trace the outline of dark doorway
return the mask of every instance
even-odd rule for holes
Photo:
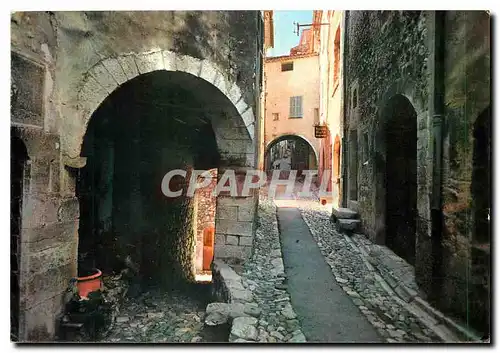
[[[491,203],[491,187],[490,189],[491,175],[491,108],[488,108],[478,117],[474,125],[473,169],[472,174],[472,185],[471,189],[472,193],[474,227],[473,236],[474,243],[480,243],[485,244],[490,242],[490,223],[489,218]]]
[[[11,227],[11,311],[11,340],[17,342],[19,335],[19,327],[20,285],[19,281],[20,261],[20,239],[22,227],[22,207],[26,161],[28,160],[27,150],[23,142],[17,137],[11,135]]]
[[[490,332],[490,306],[491,290],[490,283],[491,273],[490,269],[491,257],[490,241],[491,231],[490,215],[491,211],[491,107],[487,107],[476,120],[474,126],[473,164],[471,189],[472,197],[472,213],[473,225],[471,255],[471,278],[469,288],[469,311],[474,314],[469,316],[469,323],[488,336]]]
[[[397,254],[413,265],[415,260],[417,197],[417,165],[416,161],[417,151],[417,134],[416,113],[412,105],[405,97],[398,95],[391,99],[386,108],[386,175],[385,181],[386,199],[386,244]]]

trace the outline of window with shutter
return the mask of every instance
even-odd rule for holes
[[[295,97],[290,97],[290,118],[302,118],[303,114],[302,100],[302,96],[293,96]]]

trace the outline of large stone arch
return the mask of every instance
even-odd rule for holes
[[[266,143],[265,149],[265,153],[264,158],[267,158],[267,155],[271,147],[280,142],[290,137],[294,138],[298,138],[303,140],[310,146],[313,151],[315,155],[315,159],[317,167],[319,164],[319,155],[317,150],[309,139],[303,135],[295,133],[284,133],[279,136],[276,137],[272,140]]]
[[[141,80],[156,77],[156,82],[163,82],[189,91],[198,99],[197,105],[208,108],[200,110],[200,118],[205,117],[210,119],[220,156],[220,160],[218,177],[222,176],[225,168],[241,170],[254,167],[255,162],[254,127],[255,119],[252,107],[246,103],[240,89],[236,83],[227,80],[220,69],[209,60],[202,60],[172,52],[159,50],[140,54],[133,53],[112,58],[103,59],[88,71],[80,83],[77,98],[76,110],[80,117],[79,125],[72,125],[62,133],[66,142],[64,153],[77,162],[70,165],[80,169],[86,164],[85,151],[82,150],[85,137],[93,122],[100,120],[98,113],[109,98],[113,99],[120,92]],[[215,258],[233,257],[243,259],[247,258],[251,251],[255,197],[235,199],[231,197],[217,196],[216,215]],[[227,209],[238,211],[238,219],[226,219]],[[148,89],[154,86],[144,86]]]
[[[87,71],[83,76],[82,80],[77,84],[76,101],[71,107],[79,118],[76,123],[62,126],[62,153],[71,160],[80,158],[81,146],[91,116],[107,97],[125,83],[141,75],[157,71],[174,71],[183,72],[210,83],[226,97],[233,105],[237,113],[231,116],[235,121],[234,129],[225,134],[221,131],[218,137],[222,149],[231,149],[224,140],[247,140],[252,144],[255,136],[255,118],[252,107],[246,102],[238,85],[234,82],[228,80],[219,66],[208,59],[199,59],[167,50],[157,50],[140,53],[129,53],[113,57],[104,58]],[[253,148],[247,147],[247,156],[246,166],[253,166],[254,162]],[[85,161],[78,161],[74,163],[81,166]],[[222,131],[228,126],[221,126]],[[238,145],[232,149],[239,149]]]

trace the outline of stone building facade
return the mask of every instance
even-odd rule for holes
[[[319,124],[328,126],[327,137],[319,140],[319,178],[323,181],[323,173],[327,170],[330,174],[327,190],[331,192],[331,197],[330,201],[335,208],[340,207],[342,197],[341,193],[342,177],[341,171],[342,161],[341,155],[342,151],[341,145],[344,137],[343,130],[343,54],[342,50],[343,34],[343,11],[314,11],[313,20],[314,29],[320,31],[318,36],[320,45],[319,55],[320,69],[320,113]]]
[[[490,15],[484,11],[347,11],[344,41],[345,95],[345,179],[343,187],[344,205],[360,212],[364,233],[378,243],[387,245],[409,262],[415,265],[416,277],[420,287],[440,309],[459,318],[469,326],[484,332],[489,331],[489,269],[490,149],[491,132],[490,47]]]
[[[264,64],[264,79],[266,83],[264,122],[264,142],[262,146],[264,158],[265,168],[269,169],[269,150],[280,141],[290,138],[303,140],[311,149],[307,163],[308,169],[316,169],[318,161],[319,141],[314,135],[314,126],[319,119],[319,59],[318,52],[314,49],[312,33],[309,29],[303,30],[299,45],[291,49],[290,55],[267,57]]]
[[[11,274],[17,287],[14,292],[14,336],[21,341],[52,340],[55,334],[56,317],[60,313],[69,279],[78,275],[79,265],[85,261],[112,271],[127,256],[131,256],[146,277],[160,272],[164,277],[151,279],[169,284],[193,278],[193,255],[196,237],[193,200],[183,196],[170,200],[161,193],[162,178],[170,169],[216,169],[219,177],[228,169],[234,169],[238,177],[256,166],[259,106],[263,53],[263,16],[261,11],[208,11],[204,12],[34,12],[14,13],[11,18],[12,85],[11,89],[12,185],[11,219],[16,225],[11,236],[13,246],[11,261],[19,268]],[[216,201],[215,257],[245,260],[251,253],[257,197],[220,197]]]

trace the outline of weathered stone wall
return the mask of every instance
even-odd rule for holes
[[[433,289],[431,285],[433,273],[432,263],[440,259],[433,259],[430,208],[432,173],[432,116],[433,106],[432,89],[434,70],[431,48],[435,34],[434,15],[429,12],[395,11],[377,11],[369,12],[349,11],[347,25],[346,59],[347,111],[347,130],[357,130],[358,156],[369,156],[365,166],[359,157],[357,166],[348,165],[348,176],[351,180],[353,167],[358,171],[358,199],[347,204],[360,212],[364,231],[375,241],[384,242],[385,191],[377,173],[385,165],[387,148],[398,148],[385,144],[383,130],[384,119],[383,112],[384,105],[392,97],[400,93],[409,100],[417,114],[417,231],[415,268],[418,285],[429,294]],[[441,280],[441,293],[433,293],[441,309],[461,318],[478,327],[487,320],[489,287],[489,245],[486,252],[474,247],[473,216],[474,199],[471,193],[473,171],[474,121],[490,106],[490,38],[489,17],[486,12],[451,12],[445,12],[444,41],[444,82],[445,92],[442,182],[443,216]]]
[[[221,193],[217,200],[216,226],[214,259],[222,259],[229,262],[240,259],[246,260],[250,257],[252,250],[253,238],[255,234],[255,214],[258,202],[258,198],[253,191],[252,195],[247,197],[243,196],[231,197],[229,194]],[[245,175],[236,173],[236,180],[238,184],[237,190],[240,196]],[[218,181],[223,174],[223,171],[219,170]]]
[[[445,20],[445,129],[443,167],[443,214],[444,218],[443,235],[443,266],[444,270],[443,293],[439,298],[443,309],[459,315],[465,320],[469,311],[468,318],[471,324],[481,329],[487,329],[489,318],[489,300],[490,293],[489,280],[489,234],[485,236],[486,241],[476,241],[482,234],[475,234],[474,223],[474,204],[478,198],[474,193],[473,186],[474,130],[476,119],[491,105],[490,28],[490,16],[484,11],[448,11]],[[483,251],[478,247],[482,242],[488,245]],[[483,183],[480,188],[488,188],[487,183]]]
[[[69,279],[76,275],[79,206],[75,194],[75,181],[77,170],[85,165],[85,158],[80,158],[82,143],[91,116],[108,95],[126,81],[155,70],[166,70],[184,72],[204,79],[202,85],[213,85],[221,92],[221,101],[232,103],[232,109],[212,111],[212,116],[224,117],[213,122],[219,149],[225,166],[243,165],[253,167],[255,163],[254,125],[260,86],[262,19],[260,11],[205,11],[201,12],[36,12],[14,13],[11,18],[11,50],[36,66],[16,65],[19,61],[13,60],[13,86],[10,93],[13,99],[12,123],[24,131],[21,137],[27,147],[32,166],[30,182],[32,193],[28,195],[23,212],[22,255],[22,312],[24,316],[20,339],[53,339],[55,317],[62,307],[61,296]],[[191,267],[191,253],[183,250],[175,254],[180,258],[179,267],[186,267],[188,258]],[[44,290],[29,286],[35,276],[44,279]],[[179,208],[192,211],[192,205],[184,203]],[[181,244],[179,249],[191,248],[193,244]],[[184,224],[192,233],[194,224]],[[190,220],[190,211],[181,213]],[[211,104],[221,105],[220,100]]]
[[[209,11],[191,12],[60,12],[42,13],[36,12],[14,14],[12,24],[12,46],[16,50],[43,60],[46,57],[54,61],[56,73],[54,83],[55,96],[50,105],[60,119],[56,119],[54,129],[68,132],[61,137],[63,152],[73,157],[78,156],[80,134],[84,133],[86,121],[74,121],[73,117],[91,114],[94,112],[78,112],[78,104],[82,104],[78,95],[82,88],[82,79],[88,71],[105,58],[115,58],[128,54],[132,56],[122,58],[119,67],[124,65],[126,77],[129,65],[135,66],[134,70],[143,73],[141,63],[135,63],[133,59],[141,60],[141,54],[164,50],[202,60],[208,60],[218,66],[227,84],[224,93],[228,94],[233,83],[237,85],[246,104],[255,112],[258,95],[254,74],[261,59],[257,57],[259,43],[261,39],[255,35],[260,28],[262,19],[259,11]],[[108,76],[110,83],[103,82],[101,89],[112,88],[111,82],[123,82],[119,76],[123,76],[123,71],[115,74],[112,61],[95,67],[97,79],[104,82]],[[155,59],[146,55],[143,60],[150,61]]]
[[[426,20],[425,13],[406,11],[349,11],[346,31],[347,41],[345,49],[347,97],[345,97],[347,110],[346,115],[347,139],[349,139],[349,131],[357,130],[358,166],[349,165],[347,178],[351,180],[352,168],[358,169],[358,200],[349,202],[350,207],[357,208],[361,215],[364,230],[374,241],[382,226],[380,214],[386,211],[378,206],[377,199],[383,198],[383,192],[377,184],[377,161],[385,161],[385,142],[383,138],[384,118],[383,109],[388,100],[398,94],[404,95],[411,102],[417,113],[419,148],[418,156],[419,174],[419,217],[425,220],[429,220],[427,192],[426,149],[429,143],[429,137],[426,112],[428,77],[426,61],[428,54]],[[354,90],[358,93],[356,103],[354,99]],[[366,154],[366,159],[361,158],[362,153]],[[362,164],[367,160],[367,165]]]
[[[216,202],[216,198],[213,194],[217,183],[217,171],[214,169],[209,171],[212,179],[209,185],[203,188],[197,189],[195,194],[197,227],[196,234],[195,266],[196,272],[201,272],[203,269],[204,253],[203,255],[204,237],[204,230],[210,227],[215,227]],[[199,183],[203,182],[203,177],[199,177]]]
[[[12,133],[23,141],[27,148],[29,160],[26,166],[22,216],[20,275],[20,340],[43,341],[50,339],[55,334],[53,325],[47,325],[47,318],[53,321],[63,302],[63,292],[67,287],[69,279],[76,275],[77,242],[77,229],[79,213],[78,202],[74,195],[64,192],[60,183],[60,167],[58,149],[58,137],[32,128],[15,127]]]

